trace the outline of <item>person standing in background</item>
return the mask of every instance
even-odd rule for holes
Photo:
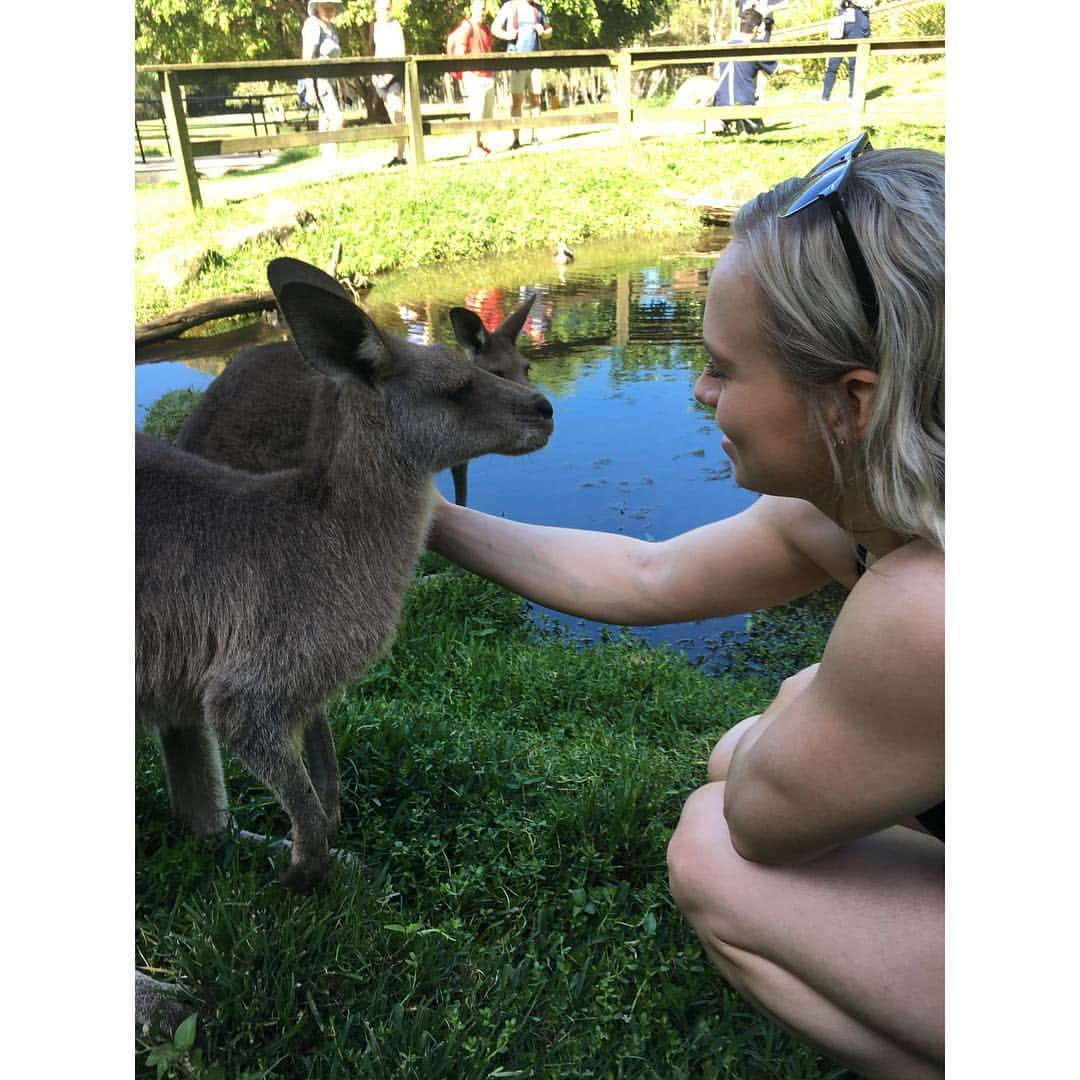
[[[539,51],[541,39],[550,37],[552,30],[547,16],[541,5],[527,0],[508,0],[501,8],[490,27],[494,36],[507,41],[507,52],[526,52]],[[539,69],[519,69],[510,71],[511,107],[511,117],[520,118],[527,82],[532,113],[536,115],[540,109],[541,77]],[[516,127],[513,132],[514,136],[510,149],[520,149],[520,130]]]
[[[307,6],[308,16],[302,27],[302,59],[321,59],[341,56],[341,48],[336,28],[333,21],[341,4],[334,0],[323,2],[319,0],[309,0]],[[318,111],[318,132],[341,130],[343,124],[343,116],[338,100],[336,80],[319,78],[307,78],[306,83],[306,96],[308,103],[314,103]],[[332,162],[337,158],[337,143],[328,142],[321,144],[320,151],[325,162]]]
[[[472,0],[468,15],[447,38],[447,52],[451,55],[463,55],[490,52],[493,39],[491,28],[484,22],[485,10],[484,0]],[[465,70],[459,73],[452,72],[453,77],[460,79],[463,96],[469,105],[470,120],[475,121],[492,118],[494,109],[494,76],[490,70]],[[490,153],[489,148],[484,144],[481,131],[475,131],[475,145],[469,151],[470,159],[482,159]]]
[[[752,105],[759,101],[759,83],[767,76],[786,71],[793,72],[800,68],[773,60],[748,59],[748,60],[728,61],[718,67],[717,73],[718,83],[712,102],[713,106]],[[767,43],[769,31],[764,29],[771,16],[762,16],[760,9],[749,3],[740,18],[740,30],[729,39],[730,45],[750,42]],[[758,117],[749,117],[726,122],[714,131],[716,135],[726,134],[729,130],[754,134],[764,130],[763,121]]]
[[[844,39],[869,38],[871,34],[869,11],[875,0],[834,0],[834,9],[836,13],[829,28],[829,39]],[[832,57],[827,61],[822,94],[822,101],[829,102],[840,65],[846,59],[841,57]],[[853,96],[856,62],[854,56],[846,58],[849,81],[849,98]]]
[[[404,35],[400,22],[392,15],[391,0],[375,0],[374,10],[376,17],[371,29],[372,55],[376,57],[400,57],[406,54]],[[404,124],[404,99],[402,83],[394,73],[372,75],[372,83],[384,105],[391,123]],[[405,165],[405,139],[400,137],[397,141],[395,156],[387,163],[387,167]]]

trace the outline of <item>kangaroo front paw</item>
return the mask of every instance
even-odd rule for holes
[[[281,887],[300,892],[305,892],[311,890],[322,882],[326,874],[328,858],[324,856],[323,858],[310,858],[292,863],[283,874],[277,883]]]

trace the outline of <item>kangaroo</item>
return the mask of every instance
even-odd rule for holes
[[[216,379],[179,430],[174,444],[201,456],[248,471],[263,472],[295,467],[302,460],[311,411],[321,378],[295,348],[283,349],[279,343],[254,347],[239,354]],[[537,295],[533,292],[492,331],[487,330],[478,315],[464,307],[453,307],[449,314],[457,342],[473,364],[504,379],[527,387],[530,364],[514,345]],[[468,493],[467,460],[451,463],[455,503],[466,506]],[[338,281],[313,268],[308,280],[321,282],[327,290],[350,299]],[[419,352],[443,346],[414,346]]]
[[[422,348],[381,332],[340,290],[327,288],[321,270],[286,257],[270,262],[267,275],[294,341],[258,347],[269,372],[284,355],[298,355],[316,372],[306,439],[297,467],[261,474],[240,471],[146,435],[136,434],[136,712],[138,723],[155,729],[163,756],[172,808],[197,834],[224,828],[228,812],[217,742],[224,743],[277,798],[292,823],[291,860],[279,883],[298,890],[313,887],[325,876],[330,838],[337,823],[338,768],[324,710],[326,698],[373,662],[392,640],[409,580],[424,543],[432,509],[431,482],[434,472],[484,453],[523,454],[543,447],[553,431],[552,404],[537,392],[466,363],[443,345]]]

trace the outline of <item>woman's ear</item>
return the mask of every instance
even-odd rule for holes
[[[879,375],[868,369],[859,368],[845,373],[839,380],[841,394],[845,405],[850,434],[857,440],[863,439],[869,424],[876,393]]]

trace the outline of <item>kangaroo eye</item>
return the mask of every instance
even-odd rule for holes
[[[448,400],[459,405],[464,403],[472,391],[473,387],[471,381],[446,394]]]

